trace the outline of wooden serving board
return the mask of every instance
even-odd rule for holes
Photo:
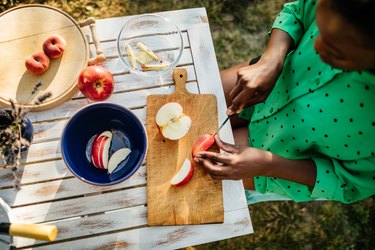
[[[36,110],[43,110],[51,108],[65,101],[73,94],[77,91],[76,84],[80,71],[87,66],[87,62],[89,57],[89,49],[87,40],[77,22],[67,14],[57,9],[44,5],[25,5],[8,10],[0,15],[0,94],[0,105],[4,105],[9,106],[9,100],[10,98],[21,104],[27,104],[27,107]],[[34,75],[26,71],[25,62],[26,58],[33,53],[42,49],[42,45],[45,39],[54,34],[60,34],[66,41],[66,46],[65,51],[62,57],[50,60],[50,65],[47,71],[40,75]],[[38,95],[48,92],[52,92],[52,97],[38,107],[33,104]],[[43,84],[39,92],[31,97],[31,92],[35,85],[40,79]]]
[[[187,77],[186,69],[175,69],[173,75],[176,86],[175,92],[169,95],[150,95],[147,99],[147,106],[146,125],[148,138],[147,167],[147,191],[148,225],[179,225],[194,224],[219,223],[224,221],[223,201],[222,190],[222,182],[211,178],[201,167],[195,166],[194,174],[190,182],[180,187],[174,187],[170,185],[170,180],[177,172],[186,158],[193,160],[191,155],[193,143],[202,135],[206,133],[214,133],[217,129],[217,124],[218,116],[216,96],[211,94],[194,94],[187,92],[185,85]],[[188,134],[179,140],[173,141],[164,138],[159,131],[155,121],[156,114],[160,107],[169,102],[177,102],[183,107],[184,113],[191,118],[192,124]],[[219,152],[217,147],[211,150]]]

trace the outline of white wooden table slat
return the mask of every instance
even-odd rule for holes
[[[218,103],[218,120],[220,125],[227,117],[226,112],[226,103],[217,64],[213,43],[211,37],[210,30],[202,26],[189,30],[188,30],[196,72],[199,85],[199,89],[200,93],[211,93],[216,95]],[[234,199],[240,200],[243,207],[247,207],[246,197],[243,191],[243,186],[242,181],[233,181],[231,182],[223,182],[223,187],[224,193],[233,193],[233,195],[227,196],[234,200],[231,202],[224,202],[225,210],[226,210],[231,208],[225,206],[239,205]],[[219,134],[221,139],[226,142],[230,143],[234,142],[232,131],[229,123],[227,123],[221,130]],[[199,60],[195,60],[195,58],[199,58]]]
[[[129,70],[127,69],[123,63],[120,58],[116,57],[117,58],[108,58],[102,65],[107,69],[116,77],[119,75],[129,74]],[[181,65],[188,65],[193,63],[192,59],[191,54],[190,48],[185,48],[182,53],[181,57],[177,65],[178,68]],[[140,80],[144,81],[144,78]],[[130,76],[128,77],[133,77],[131,76]]]
[[[66,198],[70,198],[84,195],[93,194],[103,191],[110,190],[116,190],[128,187],[145,184],[145,167],[143,166],[133,175],[125,181],[113,186],[96,186],[84,183],[76,178],[71,178],[39,183],[32,185],[24,185],[21,190],[17,191],[13,188],[0,190],[0,197],[11,206],[18,206]]]
[[[74,177],[61,158],[60,141],[62,132],[69,118],[83,107],[90,103],[79,92],[70,99],[57,107],[46,111],[29,113],[28,117],[33,122],[35,133],[33,142],[23,161],[24,165],[20,169],[22,189],[18,191],[12,188],[12,174],[9,168],[0,172],[0,196],[13,207],[12,212],[17,221],[21,223],[49,223],[57,225],[60,231],[56,242],[48,243],[22,238],[15,238],[16,246],[21,247],[29,247],[41,249],[172,249],[205,243],[252,233],[253,229],[241,181],[223,181],[224,216],[225,222],[221,224],[153,227],[147,227],[146,170],[145,164],[129,179],[119,184],[108,187],[100,187],[87,184]],[[204,8],[196,8],[158,13],[176,23],[183,32],[184,46],[182,56],[177,66],[186,68],[188,72],[187,89],[193,93],[212,93],[217,96],[219,112],[218,123],[222,122],[226,117],[225,112],[226,106],[206,12]],[[116,42],[117,36],[123,24],[134,16],[96,20],[97,31],[103,51],[108,58],[104,65],[115,77],[115,92],[106,102],[115,103],[131,109],[144,125],[146,114],[146,97],[151,94],[171,94],[174,90],[172,72],[160,79],[146,79],[129,73],[120,60],[117,54]],[[228,142],[233,142],[232,132],[228,123],[220,133],[221,138]],[[84,30],[90,41],[91,54],[94,50],[88,26]]]
[[[159,14],[175,23],[179,28],[182,31],[196,27],[202,24],[208,24],[207,14],[204,8],[197,8],[193,9],[190,9],[174,11],[167,11],[154,14]],[[96,26],[98,37],[101,41],[110,41],[116,39],[123,25],[132,18],[135,16],[125,16],[123,17],[117,17],[98,20],[96,22]],[[87,27],[85,29],[86,33],[90,34],[90,33]],[[91,35],[90,37],[90,42],[92,42]]]
[[[167,86],[169,85],[158,88],[142,89],[130,92],[115,93],[108,99],[104,102],[109,102],[121,105],[128,108],[141,107],[146,105],[146,99],[148,95],[155,94],[168,94],[174,92],[174,86]],[[52,120],[60,119],[65,118],[69,118],[84,106],[89,104],[87,99],[80,98],[78,99],[74,99],[67,101],[59,106],[49,110],[37,112],[30,112],[27,117],[33,122]],[[189,91],[193,93],[197,92],[197,82],[190,82],[185,85]]]
[[[242,209],[225,213],[225,220],[223,224],[209,224],[189,226],[174,226],[152,227],[147,227],[110,234],[103,235],[92,238],[88,238],[44,246],[34,249],[104,249],[108,250],[113,249],[175,249],[185,247],[188,245],[196,245],[207,241],[208,236],[212,242],[242,235],[252,233],[253,229],[250,221],[245,219],[249,212],[247,208]]]
[[[117,40],[109,40],[111,41],[103,42],[100,45],[101,49],[106,56],[107,57],[111,58],[112,57],[118,57]],[[186,30],[185,32],[182,32],[183,46],[185,48],[189,48],[190,46],[189,40],[187,34]],[[157,51],[149,45],[148,46],[149,48],[154,51],[157,52],[160,50],[164,50],[173,49],[170,47],[166,47],[158,46]],[[90,49],[91,51],[95,51],[94,44],[90,44]]]
[[[32,205],[25,207],[17,207],[12,210],[13,215],[17,220],[18,222],[27,221],[31,223],[38,223],[46,221],[52,221],[70,218],[107,211],[117,210],[122,208],[138,206],[146,204],[146,186],[140,187],[101,194],[71,199]]]
[[[147,226],[147,210],[145,206],[139,206],[137,207],[132,207],[109,213],[92,216],[89,217],[62,221],[54,223],[59,229],[59,233],[56,238],[56,241],[85,236],[88,236],[106,232],[109,231],[120,230],[142,226]],[[37,244],[46,243],[43,241],[38,241],[31,239],[16,237],[14,240],[18,247],[22,247],[30,245]],[[70,230],[71,228],[75,228],[75,231]]]

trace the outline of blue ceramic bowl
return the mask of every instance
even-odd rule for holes
[[[90,184],[103,186],[115,184],[125,180],[134,174],[141,165],[146,155],[147,147],[147,136],[143,125],[137,117],[129,110],[119,105],[107,103],[98,103],[85,107],[72,116],[64,129],[61,141],[62,156],[66,164],[73,174],[81,180]],[[114,132],[109,156],[120,148],[125,146],[131,149],[131,152],[127,159],[119,165],[114,172],[108,174],[106,170],[98,169],[91,163],[91,152],[90,143],[96,135],[108,130]]]

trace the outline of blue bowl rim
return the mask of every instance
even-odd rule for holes
[[[73,115],[68,121],[63,130],[62,137],[61,136],[60,146],[63,160],[65,164],[71,173],[80,180],[84,182],[92,185],[101,186],[108,186],[117,184],[131,177],[140,167],[146,156],[148,148],[148,140],[147,133],[145,127],[137,116],[127,108],[123,106],[117,104],[104,102],[105,103],[97,103],[91,104],[82,108]],[[63,147],[63,143],[66,133],[68,125],[73,121],[77,119],[78,115],[88,110],[96,108],[97,106],[108,107],[112,107],[129,113],[142,128],[143,128],[145,140],[145,148],[144,152],[141,156],[139,163],[134,167],[130,173],[122,178],[119,178],[118,180],[107,183],[100,183],[88,180],[82,177],[75,173],[75,172],[69,165],[65,159],[65,155]]]

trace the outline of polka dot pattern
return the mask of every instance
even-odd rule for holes
[[[343,71],[332,67],[320,61],[319,57],[313,48],[313,43],[318,34],[314,17],[308,14],[315,11],[315,1],[306,1],[305,9],[299,9],[298,3],[290,3],[285,6],[284,10],[276,20],[273,26],[287,31],[299,45],[296,50],[290,53],[286,58],[282,75],[276,84],[274,89],[265,102],[255,106],[252,113],[247,108],[240,116],[251,120],[249,125],[250,133],[249,143],[255,147],[270,151],[281,156],[291,159],[313,159],[317,167],[317,176],[314,188],[310,188],[293,182],[276,178],[264,177],[254,178],[256,190],[262,193],[269,192],[286,195],[297,201],[306,201],[322,198],[337,200],[346,203],[353,202],[375,194],[375,122],[373,109],[375,105],[375,76],[365,71]],[[300,25],[304,25],[306,32],[302,35]]]

